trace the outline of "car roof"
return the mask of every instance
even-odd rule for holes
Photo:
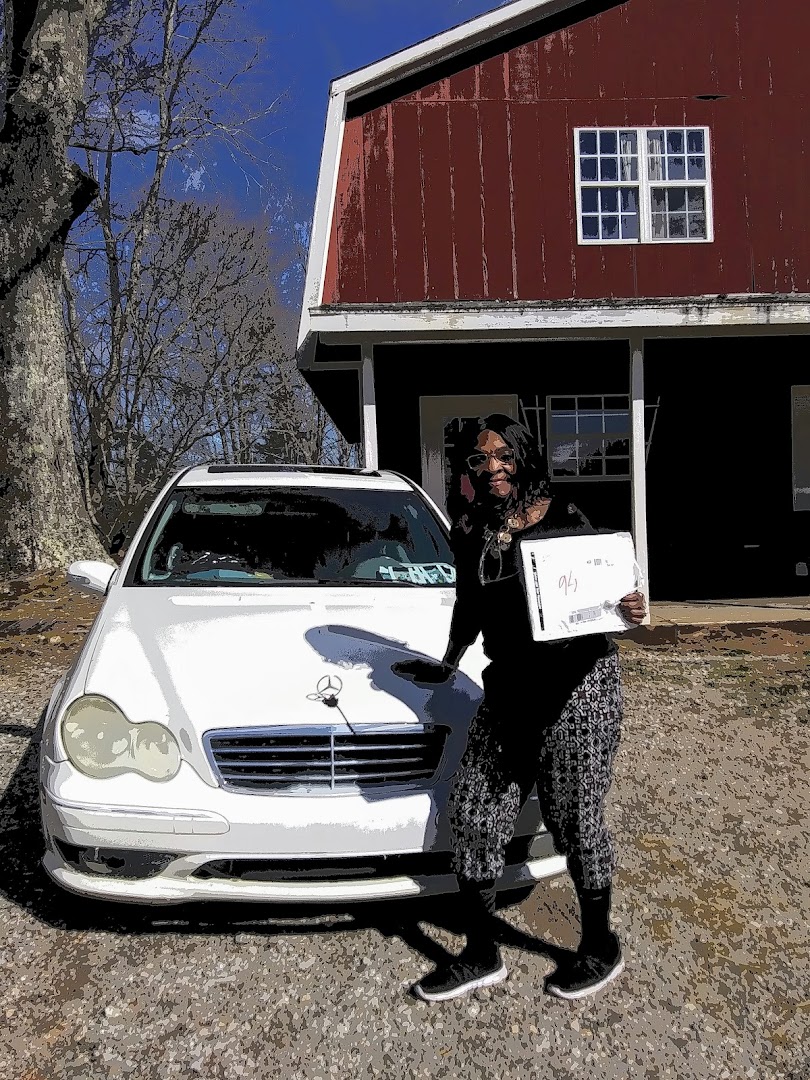
[[[181,474],[177,481],[177,487],[198,487],[202,486],[221,487],[309,487],[314,488],[413,491],[412,487],[405,478],[393,472],[324,466],[282,465],[204,465],[194,467]]]

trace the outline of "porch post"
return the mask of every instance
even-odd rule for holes
[[[631,408],[632,433],[631,452],[632,524],[638,564],[642,571],[649,600],[649,577],[646,500],[646,453],[644,385],[644,338],[639,334],[630,339],[631,358],[630,363]]]
[[[363,344],[361,348],[362,362],[362,402],[363,424],[363,459],[365,468],[374,470],[378,469],[378,451],[375,384],[374,379],[373,344]]]

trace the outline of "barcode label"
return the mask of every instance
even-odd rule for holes
[[[583,609],[573,612],[569,617],[569,624],[578,624],[595,620],[601,616],[602,612],[602,607],[590,607],[592,608]]]

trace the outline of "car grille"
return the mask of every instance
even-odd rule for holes
[[[440,726],[380,727],[335,725],[316,729],[232,729],[207,733],[206,742],[209,758],[220,781],[226,787],[256,792],[342,790],[425,784],[438,770],[449,729]]]
[[[269,882],[310,880],[327,881],[342,879],[384,878],[402,875],[416,877],[454,874],[454,864],[451,852],[428,851],[416,853],[328,858],[324,857],[261,859],[227,859],[208,862],[197,868],[191,876],[201,879],[223,878],[232,880]],[[531,835],[512,838],[505,849],[506,865],[521,864],[530,858]]]

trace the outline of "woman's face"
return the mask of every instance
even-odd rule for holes
[[[512,492],[516,468],[514,453],[502,437],[493,431],[485,430],[478,437],[475,452],[467,459],[472,471],[481,486],[485,485],[489,495],[498,498],[506,498]]]

